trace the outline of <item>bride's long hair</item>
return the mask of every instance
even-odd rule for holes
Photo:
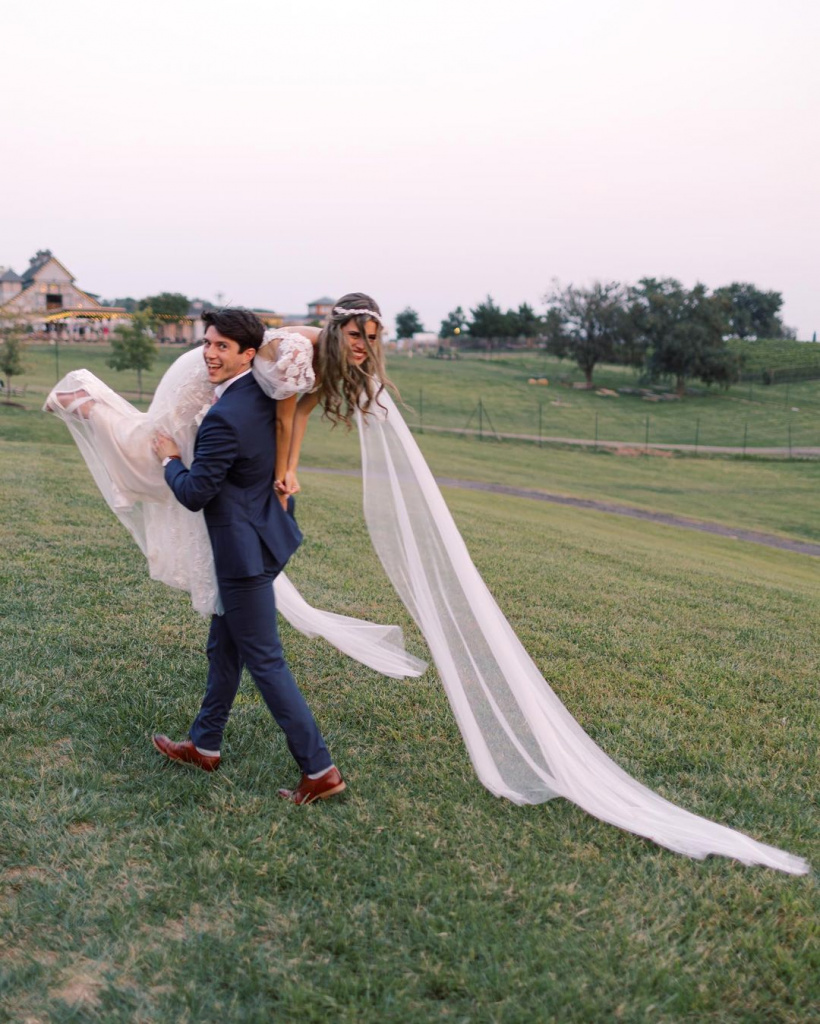
[[[320,333],[318,341],[318,359],[319,395],[324,415],[335,425],[343,422],[350,430],[357,407],[366,414],[374,403],[379,404],[379,396],[386,386],[398,391],[387,376],[382,342],[383,328],[380,308],[373,298],[363,293],[348,293],[336,302]],[[352,320],[357,321],[368,357],[360,366],[348,361],[348,346],[341,329]],[[366,325],[371,320],[377,323],[376,339],[372,342],[367,337]]]

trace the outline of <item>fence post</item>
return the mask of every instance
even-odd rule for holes
[[[542,409],[543,403],[539,401],[538,410],[538,444],[539,448],[542,447]]]
[[[695,444],[694,446],[695,450],[696,455],[698,451],[699,441],[699,418],[696,419]]]
[[[594,438],[595,443],[594,445],[594,449],[597,453],[598,449],[598,439],[599,435],[598,426],[598,414],[596,411],[595,415]]]
[[[645,453],[648,453],[649,437],[649,417],[647,414],[646,418],[645,429]]]
[[[793,458],[792,457],[792,434],[791,421],[789,418],[788,425],[788,445],[789,459]]]
[[[748,421],[746,421],[744,425],[743,450],[743,457],[745,460],[746,454],[747,441],[748,429]]]
[[[483,441],[483,404],[480,396],[478,403],[479,421],[479,439]]]

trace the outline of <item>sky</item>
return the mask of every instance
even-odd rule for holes
[[[471,308],[490,294],[505,309],[526,301],[538,309],[556,281],[561,285],[669,276],[714,287],[740,280],[783,292],[783,317],[804,339],[820,328],[820,56],[820,5],[814,0],[468,0],[314,0],[310,3],[192,0],[44,0],[5,5],[1,19],[0,265],[22,272],[37,249],[50,248],[75,276],[80,287],[108,298],[176,291],[206,299],[297,314],[319,296],[362,290],[374,296],[390,319],[409,304],[432,330],[453,307]]]

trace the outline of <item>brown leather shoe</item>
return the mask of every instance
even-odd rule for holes
[[[161,753],[172,760],[193,764],[205,771],[211,772],[217,769],[221,761],[221,756],[211,756],[200,753],[190,739],[180,742],[174,742],[164,735],[157,734],[152,737],[153,746]]]
[[[278,793],[280,797],[296,804],[308,804],[316,800],[328,798],[345,790],[346,786],[338,769],[335,766],[319,778],[311,779],[307,774],[303,774],[298,785],[295,790],[279,789]]]

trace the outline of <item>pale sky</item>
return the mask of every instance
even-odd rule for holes
[[[666,275],[715,287],[738,279],[785,294],[784,319],[805,337],[820,329],[820,197],[820,5],[814,0],[528,0],[292,1],[92,0],[18,2],[0,12],[1,51],[0,264],[22,272],[37,248],[49,248],[75,275],[79,286],[108,298],[175,290],[209,299],[298,313],[318,296],[370,291],[390,318],[410,304],[432,330],[454,306],[472,307],[489,293],[505,308],[527,301],[539,309],[554,277],[565,284]]]

